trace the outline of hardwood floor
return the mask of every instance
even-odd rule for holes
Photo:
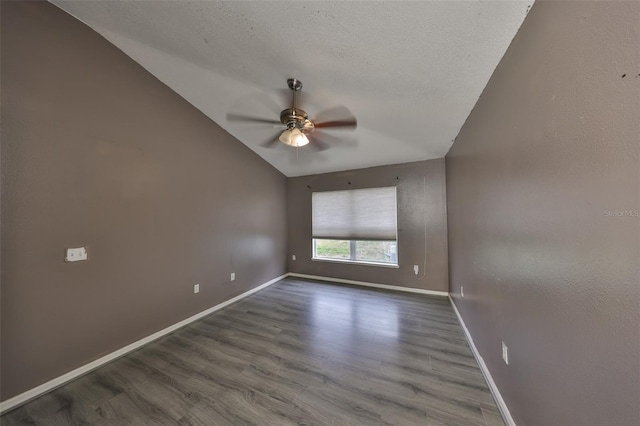
[[[504,424],[448,300],[411,294],[379,291],[289,278],[165,337],[0,417],[1,425],[72,425],[85,424],[108,425],[276,425],[299,424],[337,425],[468,425],[491,426]]]

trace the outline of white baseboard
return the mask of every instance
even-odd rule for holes
[[[451,296],[449,295],[450,302],[462,327],[467,340],[471,348],[475,358],[489,387],[490,391],[503,418],[507,426],[516,426],[516,425],[504,400],[501,395],[499,390],[492,377],[490,372],[483,359],[479,353],[467,328]]]
[[[448,292],[420,289],[400,286],[396,286],[359,281],[344,279],[321,276],[303,274],[290,272],[287,276],[302,278],[324,281],[355,285],[397,291],[416,293],[437,296],[446,297],[450,294]]]
[[[69,382],[98,368],[180,328],[240,300],[265,288],[289,276],[303,278],[340,283],[398,291],[416,293],[436,296],[447,297],[449,292],[428,290],[343,279],[295,273],[287,273],[226,301],[212,307],[150,335],[117,350],[49,381],[0,403],[0,414],[4,413]]]
[[[240,300],[265,288],[285,278],[289,274],[284,274],[237,296],[203,311],[139,340],[91,362],[18,395],[0,403],[0,414],[12,409],[56,388],[61,386],[110,362],[184,326]]]

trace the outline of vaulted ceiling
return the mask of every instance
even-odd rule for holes
[[[460,1],[384,2],[228,1],[179,1],[159,2],[125,1],[70,1],[52,0],[55,4],[89,25],[180,95],[287,176],[295,176],[444,157],[534,1]],[[312,117],[320,111],[339,105],[346,106],[358,118],[358,128],[352,132],[334,130],[326,132],[341,139],[320,153],[308,146],[297,149],[278,143],[271,150],[260,146],[278,130],[269,124],[249,124],[227,120],[227,113],[240,113],[278,120],[280,110],[290,106],[286,79],[293,76],[304,83],[300,104]]]

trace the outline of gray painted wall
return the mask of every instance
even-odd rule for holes
[[[290,272],[441,291],[448,291],[445,167],[444,158],[426,161],[293,178],[288,178],[288,230],[289,252],[288,264]],[[398,221],[398,254],[399,268],[391,268],[318,261],[312,261],[311,216],[311,193],[315,191],[354,189],[389,186],[397,185]],[[416,263],[421,268],[417,277],[412,270]],[[426,270],[425,265],[425,220],[426,224]],[[297,261],[291,261],[291,254],[296,254]]]
[[[451,292],[478,348],[488,366],[518,425],[640,425],[640,298],[639,207],[640,63],[640,2],[567,2],[537,2],[505,55],[446,158]],[[508,343],[510,363],[507,367],[501,359],[501,341]],[[463,285],[465,298],[459,297]]]
[[[88,27],[48,3],[2,2],[2,72],[2,178],[1,397],[2,401],[276,277],[286,272],[286,178]],[[65,247],[87,246],[90,258],[87,262],[63,263]],[[200,283],[201,293],[193,294],[194,283]],[[237,281],[230,283],[230,272],[236,272]]]

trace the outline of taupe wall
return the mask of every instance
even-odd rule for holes
[[[447,174],[450,276],[453,298],[518,425],[640,425],[640,287],[639,254],[640,14],[639,2],[545,2],[536,2],[447,156]],[[509,367],[501,360],[501,340],[509,346]],[[459,297],[463,285],[465,298]]]
[[[48,3],[2,2],[2,116],[2,334],[1,399],[6,399],[276,277],[286,272],[286,178],[89,28]],[[63,263],[65,247],[87,246],[89,255],[88,262]],[[194,283],[200,283],[201,293],[193,294]],[[237,274],[236,282],[229,282],[231,271]]]
[[[444,158],[427,161],[292,178],[288,179],[288,232],[289,250],[288,265],[291,272],[440,291],[448,291],[445,167]],[[399,268],[391,268],[318,261],[312,261],[311,216],[311,195],[313,191],[339,190],[389,186],[397,185],[398,221],[398,252]],[[421,269],[417,277],[414,273],[413,267],[417,263]],[[425,219],[426,223],[426,271],[424,267],[425,258]],[[297,261],[291,261],[291,254],[296,254]]]

